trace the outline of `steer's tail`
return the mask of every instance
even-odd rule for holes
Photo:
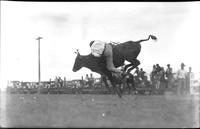
[[[146,39],[143,39],[136,42],[140,43],[144,41],[148,41],[151,37],[152,40],[157,41],[157,37],[153,35],[148,35],[150,36]]]
[[[157,41],[157,37],[153,35],[149,35],[149,38],[150,36],[152,40]]]

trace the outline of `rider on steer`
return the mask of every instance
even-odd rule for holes
[[[111,44],[97,40],[93,40],[95,41],[91,41],[90,44],[91,52],[93,56],[98,57],[106,57],[106,65],[108,70],[119,75],[120,73],[120,75],[124,73],[119,69],[116,68],[113,63],[113,53]]]

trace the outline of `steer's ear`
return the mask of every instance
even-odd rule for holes
[[[79,53],[77,48],[75,52],[77,55]]]

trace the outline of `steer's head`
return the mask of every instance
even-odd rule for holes
[[[78,50],[75,52],[77,55],[77,56],[75,60],[75,62],[73,68],[73,72],[75,72],[81,69],[82,67],[81,55],[80,54]]]

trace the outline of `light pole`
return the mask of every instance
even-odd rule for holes
[[[40,65],[40,39],[42,39],[42,37],[39,37],[35,40],[38,40],[38,80],[39,84],[41,80],[41,76]]]

